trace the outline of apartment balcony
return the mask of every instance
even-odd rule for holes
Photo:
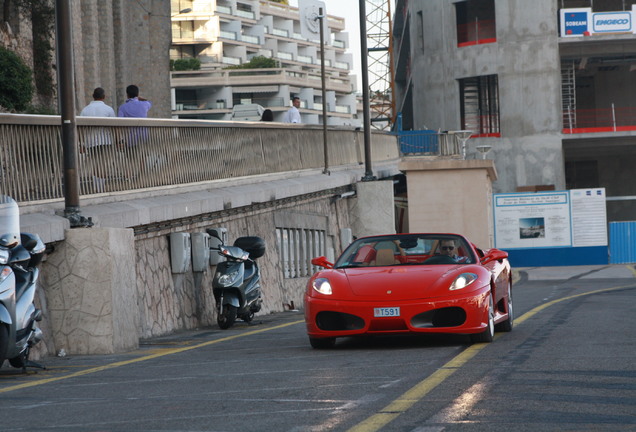
[[[290,85],[307,88],[321,89],[321,76],[317,73],[301,71],[295,71],[279,68],[271,68],[267,69],[246,69],[224,70],[175,71],[171,73],[171,88],[190,88],[207,87],[285,85]],[[349,94],[352,90],[352,82],[348,79],[326,77],[326,90]]]
[[[247,44],[256,45],[260,45],[260,38],[257,36],[248,35],[244,34],[240,34],[236,32],[226,31],[220,31],[219,36],[225,43],[234,43],[237,45],[243,45]]]

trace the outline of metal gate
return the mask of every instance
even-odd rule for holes
[[[631,221],[627,222],[609,222],[609,238],[610,264],[636,263],[636,221]]]

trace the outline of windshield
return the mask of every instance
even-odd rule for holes
[[[10,196],[0,195],[0,246],[8,247],[12,247],[20,243],[19,209],[17,204]]]
[[[335,264],[335,268],[366,267],[374,267],[392,265],[422,265],[445,264],[468,264],[477,262],[472,250],[463,237],[455,235],[439,234],[397,234],[392,235],[363,238],[355,241],[345,250]]]

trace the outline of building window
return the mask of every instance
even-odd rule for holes
[[[474,136],[500,136],[500,127],[498,87],[498,79],[497,75],[487,75],[489,76],[472,77],[459,80],[460,92],[461,113],[462,129],[473,131]]]
[[[636,4],[636,0],[563,0],[559,0],[560,9],[585,8],[592,8],[593,12],[632,11],[632,4]]]
[[[324,230],[289,228],[276,228],[276,235],[280,261],[282,265],[284,278],[294,278],[311,276],[319,268],[311,264],[311,258],[325,255],[325,250],[326,234]]]
[[[194,39],[194,21],[172,21],[172,39]]]
[[[496,42],[496,32],[495,9],[494,0],[468,0],[455,3],[458,47],[464,46]]]

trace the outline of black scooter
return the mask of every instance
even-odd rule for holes
[[[218,247],[211,247],[211,250],[216,251],[227,260],[219,263],[218,262],[212,284],[217,310],[217,323],[221,329],[228,329],[233,325],[237,317],[247,323],[251,322],[254,316],[261,308],[262,302],[260,280],[260,272],[256,260],[265,254],[265,242],[262,238],[254,236],[240,237],[236,239],[233,246],[224,246],[223,241],[214,229],[207,229],[208,234],[222,242]]]
[[[39,273],[38,267],[45,253],[45,245],[37,234],[20,233],[19,214],[18,205],[11,197],[0,195],[0,354],[0,367],[7,358],[12,366],[17,368],[36,367],[44,369],[43,366],[29,360],[29,353],[31,348],[42,339],[42,333],[37,324],[42,318],[42,312],[35,307],[34,303]]]

